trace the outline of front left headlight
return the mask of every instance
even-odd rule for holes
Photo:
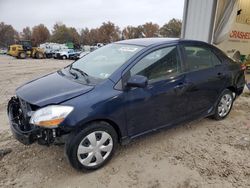
[[[54,128],[58,126],[72,111],[73,109],[73,107],[69,106],[52,105],[40,109],[34,112],[32,116],[31,115],[30,123],[35,125],[44,127],[49,128]]]

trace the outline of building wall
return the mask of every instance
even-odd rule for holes
[[[239,10],[241,9],[240,15],[238,15],[236,19],[236,23],[245,24],[250,25],[250,1],[248,0],[238,0],[239,2],[238,1],[239,5]]]
[[[236,16],[235,22],[234,23],[228,34],[227,39],[222,42],[218,45],[217,46],[225,52],[232,58],[234,54],[237,50],[241,53],[243,62],[248,56],[250,59],[250,0],[239,0],[238,3],[238,10],[241,10],[240,15]]]
[[[215,15],[216,7],[217,0],[186,0],[185,2],[183,20],[182,34],[182,38],[189,39],[199,40],[211,43],[213,32],[214,19]]]

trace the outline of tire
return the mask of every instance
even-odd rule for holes
[[[212,118],[216,120],[221,120],[227,117],[231,110],[233,106],[234,99],[232,91],[231,91],[227,89],[223,91],[219,98],[215,108],[215,112]]]
[[[75,169],[82,170],[95,170],[105,165],[112,157],[114,153],[117,146],[118,140],[117,134],[112,126],[105,122],[95,122],[90,124],[89,124],[84,128],[80,130],[71,133],[68,138],[66,142],[65,148],[65,152],[69,162]],[[98,141],[100,145],[98,147]]]
[[[63,60],[67,59],[67,58],[64,54],[62,57]]]
[[[28,56],[27,55],[25,52],[21,52],[18,54],[18,58],[20,59],[24,59]]]
[[[52,58],[52,54],[48,53],[50,54],[46,54],[45,57],[48,58]]]
[[[40,52],[36,52],[35,58],[36,57],[38,59],[42,59],[43,58],[43,54]]]

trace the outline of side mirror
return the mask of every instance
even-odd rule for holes
[[[130,77],[127,82],[127,87],[132,87],[145,88],[147,86],[148,82],[148,81],[147,77],[139,75],[135,75],[131,77]]]

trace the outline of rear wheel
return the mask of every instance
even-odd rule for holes
[[[217,120],[220,120],[225,118],[230,112],[232,108],[234,100],[233,94],[230,90],[226,89],[227,90],[223,91],[222,95],[220,96],[219,101],[216,106],[215,114],[212,117]]]
[[[18,55],[18,58],[23,59],[25,59],[27,56],[28,55],[24,52],[20,52]]]
[[[77,169],[90,170],[94,170],[99,168],[106,164],[112,157],[117,145],[117,135],[115,130],[108,123],[104,122],[96,122],[90,124],[85,128],[70,135],[66,144],[65,149],[68,159],[72,166]]]

